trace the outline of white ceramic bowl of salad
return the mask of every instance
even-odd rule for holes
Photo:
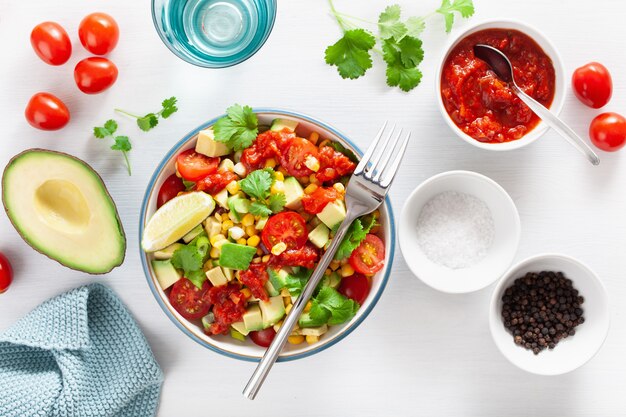
[[[369,293],[352,318],[342,324],[328,325],[328,330],[320,336],[318,341],[311,344],[306,341],[296,344],[288,343],[278,361],[296,360],[317,353],[337,343],[357,327],[369,314],[382,294],[387,282],[394,253],[395,234],[393,216],[388,198],[379,211],[376,228],[372,230],[384,244],[385,251],[383,268],[367,277],[369,284]],[[170,302],[169,295],[175,284],[164,289],[160,283],[154,267],[155,253],[145,253],[140,244],[140,256],[150,289],[164,312],[182,332],[197,342],[211,350],[236,359],[251,361],[258,361],[265,351],[264,347],[259,346],[251,341],[251,332],[240,341],[232,336],[232,328],[226,334],[210,335],[205,333],[203,325],[207,323],[207,328],[211,329],[210,319],[215,320],[215,316],[208,318],[206,323],[199,319],[187,320]],[[157,201],[161,187],[168,178],[176,172],[176,159],[181,152],[195,148],[199,132],[213,126],[222,115],[194,129],[175,145],[165,156],[155,171],[148,185],[141,209],[139,235],[141,239],[149,221],[157,210]],[[254,109],[260,127],[268,128],[275,119],[286,120],[297,124],[296,131],[297,136],[307,138],[315,131],[319,136],[317,147],[325,140],[340,144],[346,149],[357,155],[361,154],[360,150],[344,135],[322,122],[301,114],[287,111],[271,109]],[[348,281],[341,275],[350,273],[350,262],[344,261],[345,267],[340,263],[332,275],[333,279],[340,278],[340,286],[332,280],[328,281],[340,292],[346,293],[341,284]],[[238,284],[238,275],[234,275],[226,285]],[[313,224],[307,223],[309,231],[309,240],[306,245],[311,247],[310,230]],[[270,251],[268,248],[263,255],[255,254],[255,262]],[[219,259],[214,261],[209,269],[218,268]],[[237,240],[231,237],[226,231],[230,243],[237,244]],[[275,298],[286,294],[281,291]],[[255,304],[248,301],[247,308]],[[230,155],[235,163],[238,158]],[[241,339],[242,333],[235,336]],[[250,174],[248,171],[241,179]],[[331,182],[323,185],[335,185]],[[305,190],[307,184],[301,184]],[[257,247],[264,247],[263,242]],[[213,306],[211,312],[208,316],[213,315]],[[227,213],[224,208],[219,211]],[[285,296],[284,303],[289,302]],[[176,270],[184,275],[182,270]]]

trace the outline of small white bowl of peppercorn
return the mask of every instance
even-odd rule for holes
[[[607,292],[599,278],[590,268],[573,258],[558,254],[544,254],[531,257],[512,267],[499,282],[492,295],[489,320],[491,333],[497,347],[510,362],[523,370],[540,375],[558,375],[573,371],[589,361],[599,350],[603,344],[609,330],[609,313]]]

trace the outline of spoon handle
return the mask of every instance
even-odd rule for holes
[[[536,114],[549,126],[556,131],[583,154],[584,154],[593,165],[599,165],[600,160],[596,153],[569,127],[548,109],[528,95],[517,86],[513,86],[519,98]]]

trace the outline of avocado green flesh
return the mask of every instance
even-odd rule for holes
[[[126,243],[124,232],[116,207],[99,175],[86,163],[70,155],[42,149],[32,149],[23,152],[14,157],[5,168],[2,180],[2,198],[5,210],[11,222],[25,241],[36,250],[67,267],[93,274],[105,273],[122,264],[125,255]]]

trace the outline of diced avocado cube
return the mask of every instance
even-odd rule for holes
[[[336,289],[338,288],[341,281],[341,279],[340,275],[336,272],[332,272],[330,275],[324,276],[324,277],[321,283],[322,286],[327,286]]]
[[[286,128],[291,131],[295,131],[298,125],[298,122],[293,120],[283,119],[277,118],[272,121],[270,129],[272,131],[277,131],[277,132],[281,131],[285,128]]]
[[[321,248],[328,242],[329,238],[330,230],[327,226],[322,223],[320,223],[308,234],[308,238],[316,247]]]
[[[268,218],[262,218],[256,223],[255,228],[257,230],[263,230],[268,220]]]
[[[304,194],[304,190],[298,181],[295,177],[289,177],[284,180],[284,192],[286,201],[285,207],[294,210],[298,209],[301,205],[301,201]]]
[[[263,324],[265,328],[272,326],[277,322],[284,317],[285,313],[285,309],[283,299],[281,296],[275,296],[269,298],[268,302],[262,301],[259,302],[259,306],[263,317]]]
[[[346,210],[344,202],[341,200],[336,200],[333,202],[327,204],[321,212],[316,215],[328,228],[332,229],[344,220],[346,216]]]
[[[272,269],[268,269],[269,281],[273,287],[278,290],[282,289],[286,284],[289,273],[285,269],[281,269],[277,271]]]
[[[309,328],[313,327],[313,328],[321,326],[326,324],[330,317],[330,312],[323,310],[327,314],[321,317],[314,319],[310,316],[310,313],[303,313],[300,317],[298,323],[301,328]]]
[[[201,234],[204,230],[201,224],[199,224],[189,232],[182,238],[185,243],[189,243],[190,242],[196,237]]]
[[[245,326],[245,324],[243,321],[239,321],[239,322],[232,323],[231,326],[234,329],[239,333],[245,336],[248,335],[249,331]]]
[[[173,244],[165,248],[160,250],[153,253],[155,259],[160,260],[170,259],[175,251],[184,245],[180,243],[173,243]]]
[[[196,144],[195,151],[201,154],[211,157],[217,157],[227,155],[230,153],[230,149],[223,143],[215,141],[214,133],[212,128],[208,128],[199,132],[198,135]]]
[[[209,312],[208,314],[203,317],[202,317],[201,321],[204,329],[208,329],[213,323],[215,320],[214,314],[213,312]]]
[[[229,209],[228,204],[228,192],[225,188],[218,193],[214,195],[213,196],[214,199],[219,206],[225,209]]]
[[[302,335],[307,336],[318,336],[318,337],[322,335],[328,331],[328,326],[324,324],[318,327],[301,328]]]
[[[221,234],[221,222],[214,217],[212,216],[205,221],[205,230],[207,234],[210,238],[217,235],[217,234]]]
[[[246,312],[243,316],[243,320],[245,327],[248,332],[262,330],[264,327],[264,323],[262,313],[259,305],[253,305],[248,308]]]
[[[220,286],[224,285],[228,283],[228,281],[223,272],[221,267],[218,266],[213,268],[206,272],[206,275],[209,280],[213,286]]]
[[[227,204],[230,210],[235,216],[236,220],[240,221],[242,216],[240,215],[248,213],[251,205],[251,201],[247,199],[241,197],[236,195],[228,198]]]
[[[235,329],[231,327],[230,330],[230,336],[235,339],[244,342],[246,339],[246,337]]]
[[[171,264],[170,260],[153,260],[152,264],[157,280],[159,284],[163,290],[167,289],[181,278],[182,278],[182,274]]]
[[[247,270],[256,252],[256,248],[254,247],[227,242],[221,246],[220,251],[219,263],[221,267],[239,270]]]
[[[222,267],[222,270],[225,276],[229,282],[233,280],[234,278],[234,270],[229,268]]]
[[[265,284],[265,288],[269,296],[277,296],[281,293],[277,290],[276,290],[272,283],[268,280]]]

